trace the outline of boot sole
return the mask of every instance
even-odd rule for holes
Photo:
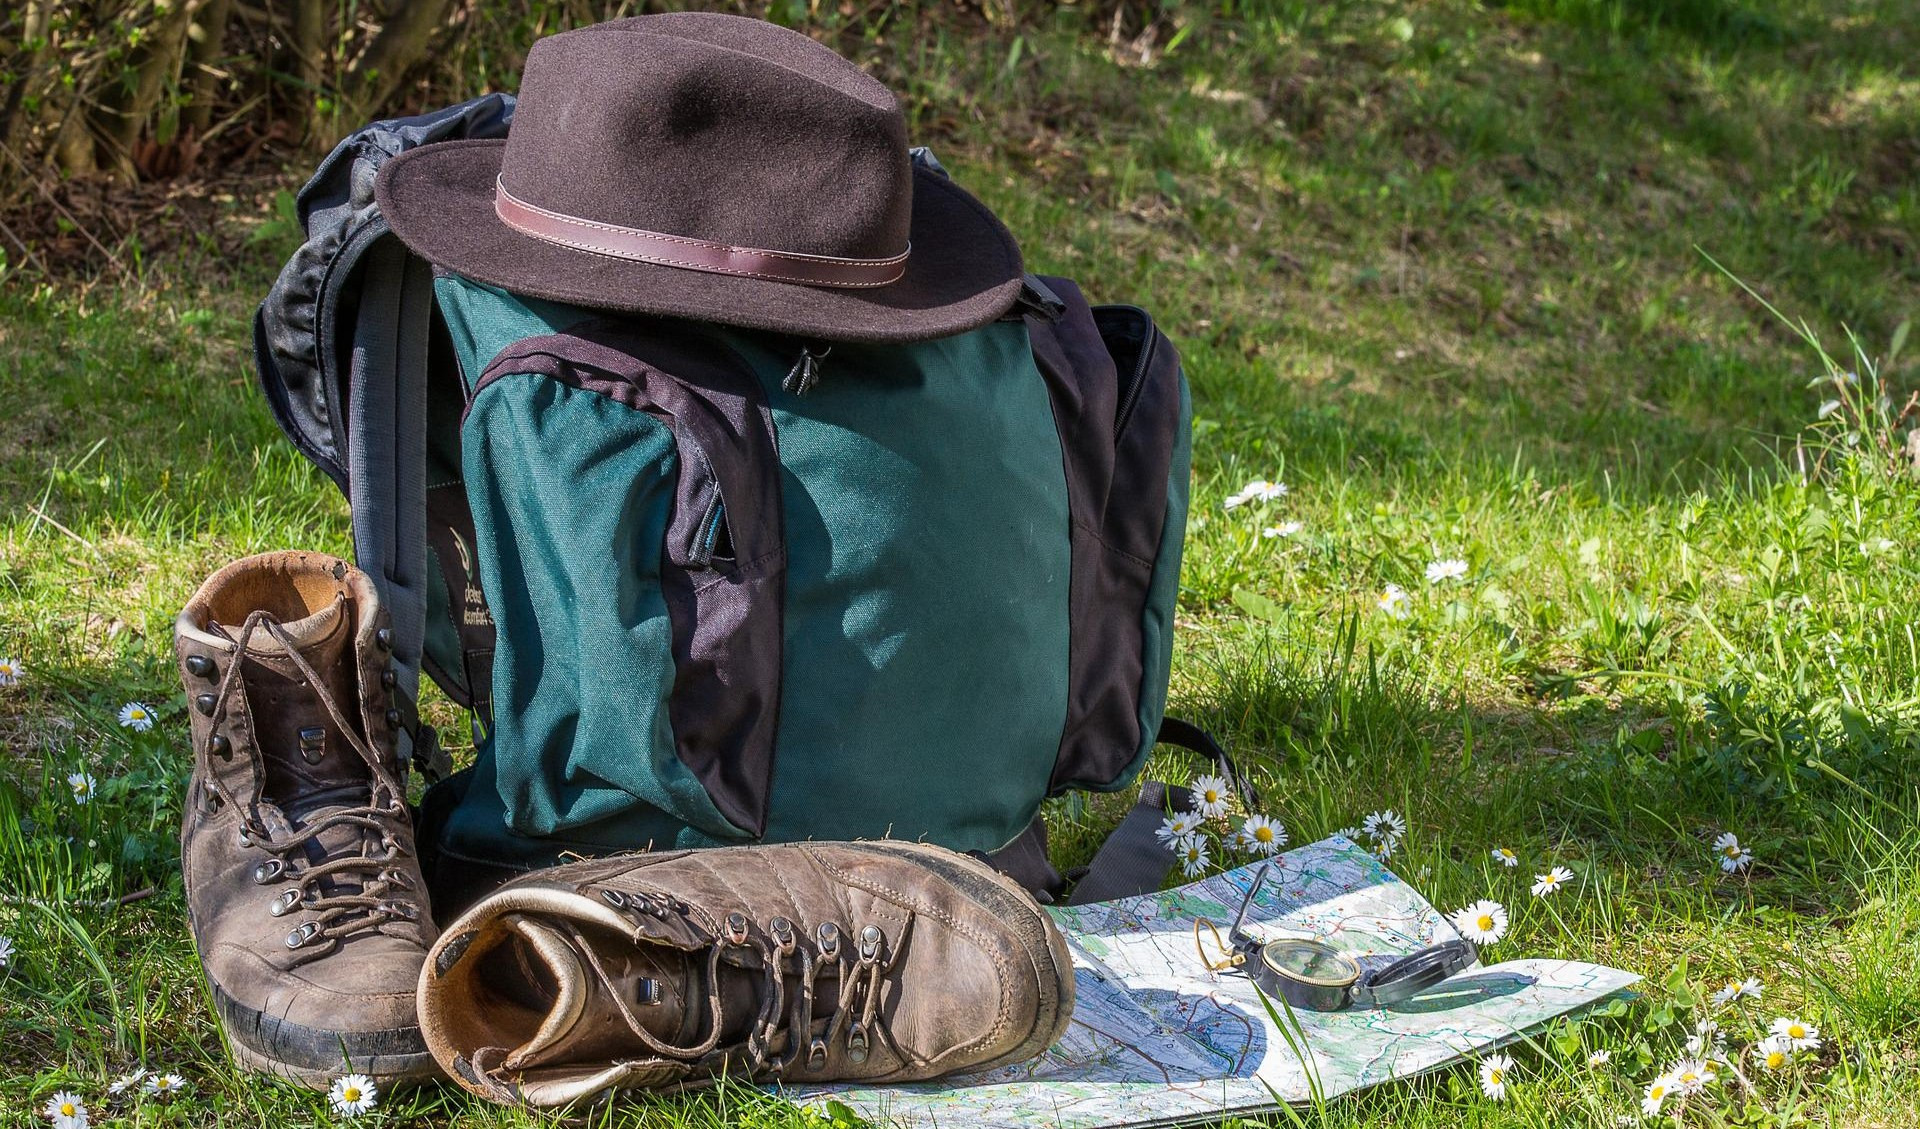
[[[348,1073],[364,1073],[385,1089],[403,1087],[445,1077],[429,1051],[418,1026],[366,1032],[338,1032],[305,1026],[247,1007],[231,997],[216,984],[209,984],[234,1060],[245,1070],[273,1074],[325,1091],[336,1078]]]
[[[965,894],[1012,931],[1031,966],[1041,993],[1032,1030],[1012,1050],[978,1064],[969,1064],[947,1073],[984,1071],[1029,1060],[1044,1052],[1065,1033],[1072,1016],[1075,1001],[1074,968],[1064,937],[1028,892],[1016,882],[978,859],[926,844],[890,840],[876,854],[905,853]],[[868,845],[854,841],[840,846],[860,848]]]

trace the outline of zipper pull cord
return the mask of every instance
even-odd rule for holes
[[[800,354],[782,382],[783,390],[796,396],[804,396],[818,384],[821,373],[821,363],[831,352],[831,345],[823,345],[817,354],[809,346],[803,346]]]

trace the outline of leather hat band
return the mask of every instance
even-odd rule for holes
[[[618,226],[550,211],[515,197],[496,179],[495,212],[505,224],[524,234],[549,243],[622,259],[698,271],[743,276],[803,285],[849,288],[878,287],[894,282],[903,275],[911,248],[887,259],[850,259],[732,246],[641,229]]]

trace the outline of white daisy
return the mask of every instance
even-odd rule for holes
[[[362,1074],[350,1074],[334,1080],[328,1094],[333,1110],[342,1117],[354,1117],[374,1109],[378,1099],[378,1091],[372,1079]]]
[[[1333,834],[1356,843],[1362,838],[1362,832],[1360,828],[1350,826],[1339,829]]]
[[[1291,537],[1299,533],[1303,528],[1303,524],[1296,520],[1264,528],[1261,532],[1261,536],[1267,539]]]
[[[1734,832],[1724,832],[1715,839],[1713,848],[1720,861],[1720,865],[1723,871],[1730,873],[1749,867],[1753,859],[1752,851],[1741,846]]]
[[[1774,1019],[1770,1026],[1770,1033],[1774,1037],[1786,1040],[1794,1050],[1817,1050],[1821,1044],[1819,1029],[1815,1026],[1798,1019],[1783,1016]]]
[[[1763,987],[1757,978],[1747,978],[1739,981],[1731,980],[1711,995],[1712,1002],[1717,1006],[1724,1006],[1745,998],[1757,999],[1762,995]]]
[[[1437,559],[1426,565],[1425,576],[1429,583],[1437,584],[1448,580],[1464,578],[1468,571],[1468,562],[1460,559]]]
[[[1289,493],[1289,489],[1284,483],[1272,482],[1262,479],[1258,479],[1248,483],[1237,492],[1226,499],[1225,508],[1230,510],[1252,502],[1267,502],[1283,497]]]
[[[1508,1077],[1513,1069],[1513,1060],[1507,1054],[1497,1053],[1488,1057],[1480,1063],[1479,1070],[1480,1084],[1484,1094],[1493,1101],[1502,1101],[1507,1097]]]
[[[1712,1061],[1725,1061],[1727,1056],[1726,1037],[1714,1020],[1707,1018],[1697,1021],[1695,1033],[1685,1042],[1688,1054]]]
[[[1658,1115],[1664,1102],[1670,1097],[1677,1088],[1677,1084],[1671,1074],[1663,1074],[1651,1081],[1643,1093],[1641,1107],[1644,1115],[1650,1117]]]
[[[1557,892],[1574,877],[1573,873],[1563,866],[1555,866],[1544,874],[1537,874],[1531,889],[1532,894],[1537,897],[1549,896]]]
[[[1248,816],[1240,831],[1240,838],[1246,849],[1255,854],[1270,856],[1276,853],[1288,840],[1287,832],[1282,824],[1265,816],[1256,814]]]
[[[141,1068],[115,1078],[107,1087],[108,1097],[118,1097],[129,1091],[139,1089],[147,1077],[149,1072],[145,1069]]]
[[[1498,847],[1491,850],[1490,854],[1493,859],[1501,865],[1507,868],[1513,868],[1518,866],[1519,860],[1514,851],[1504,847]]]
[[[1377,600],[1377,605],[1380,610],[1395,619],[1405,619],[1411,614],[1407,606],[1410,597],[1398,584],[1388,583]]]
[[[0,935],[0,969],[8,967],[15,952],[14,941],[8,936]]]
[[[1508,912],[1500,903],[1489,900],[1482,900],[1449,914],[1448,920],[1462,936],[1477,945],[1490,945],[1496,943],[1504,936],[1509,924]]]
[[[186,1083],[181,1076],[171,1073],[159,1073],[148,1078],[144,1086],[145,1092],[161,1101],[169,1100],[184,1090]]]
[[[1197,877],[1205,871],[1211,861],[1205,843],[1197,838],[1190,839],[1179,849],[1178,854],[1183,874],[1189,877]]]
[[[1755,1053],[1762,1066],[1770,1072],[1783,1069],[1792,1063],[1796,1051],[1791,1040],[1777,1035],[1770,1035],[1755,1046]]]
[[[1195,779],[1190,786],[1192,810],[1203,818],[1219,818],[1227,814],[1231,797],[1226,780],[1220,776],[1206,775]]]
[[[1390,860],[1398,844],[1396,840],[1390,839],[1380,839],[1374,843],[1370,850],[1377,859],[1383,862]]]
[[[1712,1063],[1699,1059],[1680,1059],[1669,1068],[1668,1075],[1678,1089],[1687,1094],[1698,1093],[1718,1078]]]
[[[0,687],[12,686],[18,683],[24,676],[24,665],[15,657],[0,657]]]
[[[118,722],[121,727],[131,729],[137,732],[146,732],[152,729],[154,722],[154,716],[150,708],[143,703],[135,701],[126,703],[118,711]]]
[[[72,792],[73,801],[77,804],[86,804],[93,798],[96,788],[95,778],[89,773],[83,772],[68,773],[66,781]]]
[[[1607,1065],[1611,1059],[1611,1053],[1609,1049],[1602,1048],[1594,1051],[1588,1056],[1587,1063],[1590,1068],[1597,1068]]]
[[[58,1091],[50,1098],[43,1109],[44,1115],[52,1121],[53,1129],[87,1129],[90,1123],[88,1111],[78,1095],[67,1091]]]
[[[1390,839],[1396,843],[1406,834],[1406,824],[1403,818],[1391,809],[1370,813],[1365,819],[1362,826],[1364,831],[1368,836],[1378,839]]]
[[[1170,847],[1177,847],[1197,832],[1202,824],[1202,817],[1196,812],[1181,812],[1166,818],[1155,833],[1161,843]]]

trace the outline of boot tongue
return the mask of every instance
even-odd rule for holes
[[[354,725],[359,724],[359,697],[352,644],[354,636],[351,609],[344,598],[338,598],[307,617],[278,625],[290,645],[322,679],[320,687],[309,686],[279,636],[257,629],[247,641],[246,697],[265,771],[265,798],[276,803],[295,820],[312,807],[338,805],[343,799],[326,793],[352,786],[364,791],[371,779],[371,770],[321,701],[320,693],[328,694],[341,715]]]
[[[509,1069],[604,1063],[615,1058],[655,1057],[658,1053],[638,1045],[629,1023],[628,1015],[656,1040],[670,1047],[691,1047],[704,1040],[708,1030],[708,1007],[704,985],[704,960],[669,946],[613,936],[593,950],[603,977],[581,948],[594,940],[574,927],[558,928],[531,917],[515,914],[504,921],[522,941],[519,954],[528,983],[554,986],[538,1031],[508,1055],[503,1065]]]

